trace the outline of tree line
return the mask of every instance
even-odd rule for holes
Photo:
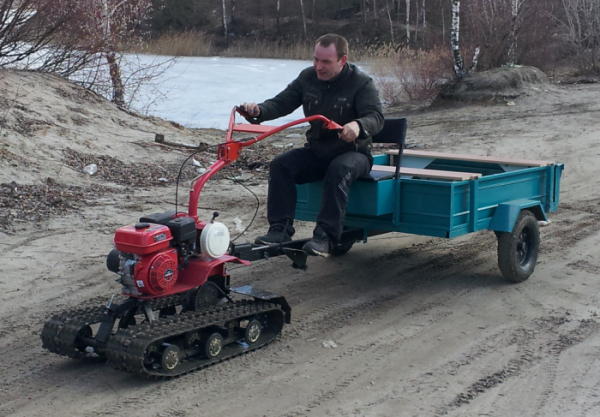
[[[443,48],[452,49],[454,73],[457,79],[476,68],[482,70],[513,64],[523,64],[539,66],[565,59],[575,63],[581,72],[599,72],[600,34],[600,0],[85,0],[0,0],[0,67],[18,67],[58,73],[73,78],[87,86],[100,86],[100,68],[110,75],[104,87],[116,105],[126,106],[126,83],[131,80],[131,71],[124,81],[122,70],[123,54],[136,45],[170,33],[193,32],[208,34],[214,39],[215,53],[240,40],[259,40],[277,43],[312,42],[323,33],[336,32],[348,38],[353,48],[375,47],[385,45],[394,49],[432,50]]]

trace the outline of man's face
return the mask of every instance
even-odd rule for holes
[[[324,47],[320,44],[315,47],[313,65],[316,71],[318,79],[323,81],[327,81],[333,78],[340,73],[347,60],[347,56],[345,55],[340,59],[337,58],[337,52],[334,44],[330,44],[328,47]]]

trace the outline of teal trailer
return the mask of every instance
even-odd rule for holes
[[[527,279],[534,270],[539,248],[539,222],[548,222],[547,214],[556,210],[559,202],[560,180],[565,165],[549,161],[488,157],[404,149],[406,119],[387,119],[384,131],[374,137],[374,142],[397,143],[400,149],[385,149],[383,153],[374,157],[374,164],[370,177],[352,183],[345,219],[345,229],[340,244],[331,252],[335,256],[348,251],[356,241],[367,241],[369,237],[387,232],[396,232],[444,238],[452,238],[483,230],[495,231],[498,239],[498,263],[503,276],[511,282],[521,282]],[[315,222],[321,203],[322,181],[297,186],[297,205],[295,219]]]
[[[339,243],[330,250],[330,255],[337,256],[348,252],[357,241],[367,242],[369,237],[390,232],[395,232],[444,238],[452,238],[484,230],[494,231],[498,240],[498,264],[504,277],[511,282],[523,282],[533,273],[538,256],[540,240],[539,223],[548,221],[547,214],[557,210],[559,201],[560,180],[565,165],[549,161],[446,153],[404,148],[408,121],[403,118],[387,118],[381,132],[373,136],[374,150],[374,164],[369,176],[355,181],[351,186],[342,235]],[[340,126],[322,116],[311,116],[312,119],[301,119],[279,127],[259,125],[237,109],[251,124],[235,124],[232,118],[228,132],[228,141],[222,152],[228,163],[236,159],[242,147],[248,146],[289,127],[318,118],[327,129],[342,130]],[[308,238],[273,245],[231,244],[230,254],[241,259],[254,260],[286,255],[293,260],[293,267],[305,269],[307,254],[301,248]],[[323,182],[297,185],[297,202],[295,219],[316,222],[321,203]],[[233,132],[254,133],[256,137],[235,142],[229,140]]]

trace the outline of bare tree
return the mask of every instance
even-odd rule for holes
[[[305,16],[304,5],[303,1],[304,0],[300,0],[301,11],[303,24],[303,29],[304,37],[306,40],[307,36],[306,18]]]
[[[409,21],[410,15],[410,7],[411,5],[410,0],[405,0],[406,8],[406,43],[409,44],[410,42],[410,28],[409,24],[410,20]]]
[[[222,0],[222,24],[224,32],[224,36],[226,40],[228,36],[227,20],[226,11],[226,7],[225,0]]]
[[[232,25],[234,24],[235,16],[235,8],[236,8],[235,4],[235,0],[231,0],[231,19],[230,21]]]
[[[13,67],[48,72],[55,72],[66,76],[86,66],[94,57],[93,53],[77,49],[74,42],[64,35],[64,30],[73,15],[73,11],[68,8],[62,9],[54,14],[54,3],[50,0],[0,0],[0,67]]]
[[[443,4],[443,0],[440,0],[440,11],[441,15],[442,33],[442,43],[445,44],[446,42],[446,35],[445,20],[445,16]]]
[[[568,46],[569,45],[576,57],[579,69],[583,71],[598,70],[599,65],[600,43],[600,0],[561,0],[562,6],[562,16],[557,13],[554,14],[554,18],[559,24],[562,36]]]
[[[388,2],[388,0],[385,0],[386,8],[386,10],[390,26],[391,43],[393,47],[394,46],[395,46],[394,34],[393,23],[392,19]]]
[[[83,2],[79,0],[54,0],[55,14],[64,9],[72,10],[71,18],[64,29],[64,33],[68,35],[70,39],[78,49],[92,52],[106,61],[108,68],[112,85],[112,101],[119,106],[125,107],[125,91],[121,72],[120,63],[123,52],[135,42],[141,42],[142,33],[138,28],[148,17],[151,0],[87,0]]]
[[[509,39],[508,60],[507,64],[516,64],[517,37],[517,27],[519,14],[519,10],[523,0],[511,0],[511,21]]]
[[[280,0],[277,0],[276,3],[276,20],[277,28],[279,31],[280,23]]]

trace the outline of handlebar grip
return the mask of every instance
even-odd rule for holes
[[[252,116],[247,112],[240,106],[236,106],[235,108],[238,113],[243,117],[251,124],[260,124],[260,123],[257,119],[257,118]]]

